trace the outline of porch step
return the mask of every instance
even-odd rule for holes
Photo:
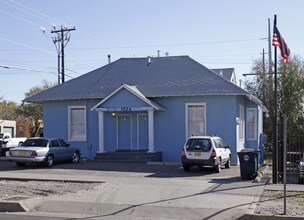
[[[162,162],[162,152],[147,153],[146,151],[115,151],[117,152],[112,152],[98,153],[94,159],[95,161],[110,162],[117,162],[134,163],[138,163],[157,162]]]

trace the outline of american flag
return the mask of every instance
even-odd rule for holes
[[[279,47],[281,52],[281,56],[284,60],[285,64],[286,63],[288,62],[288,58],[290,54],[290,48],[289,50],[288,46],[283,37],[278,30],[276,26],[274,26],[273,35],[273,46]]]

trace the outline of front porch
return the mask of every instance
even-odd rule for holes
[[[126,160],[148,161],[147,160],[153,161],[156,160],[153,156],[146,156],[155,153],[154,142],[154,119],[156,111],[166,111],[163,107],[144,96],[135,86],[131,86],[124,84],[118,88],[109,95],[94,106],[90,111],[96,111],[98,114],[98,129],[99,147],[97,154],[102,156],[105,159],[104,155],[113,159],[113,157],[120,161],[123,155],[127,157]],[[115,154],[110,153],[110,156],[107,152],[115,152]],[[121,155],[116,153],[119,149]],[[127,155],[126,153],[131,153],[131,155]],[[161,161],[158,158],[157,161]],[[120,151],[125,151],[124,153]]]
[[[150,153],[145,150],[116,150],[118,151],[109,152],[97,153],[94,159],[95,161],[110,162],[116,162],[121,163],[119,162],[128,163],[137,163],[158,162],[162,162],[162,152],[156,152]]]

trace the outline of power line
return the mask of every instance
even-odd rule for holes
[[[38,72],[51,73],[56,75],[56,73],[49,71],[40,70],[27,68],[21,67],[10,66],[4,65],[0,65],[1,68],[9,69],[22,70],[34,72]]]
[[[8,15],[17,19],[23,21],[32,25],[40,27],[39,25],[35,23],[28,20],[24,19],[12,14],[2,10],[0,10],[1,13]]]
[[[38,48],[33,46],[18,42],[10,40],[11,39],[7,39],[0,36],[0,40],[1,40],[17,45],[26,47],[32,49],[42,52],[49,53],[49,54],[53,54],[55,53],[42,49]]]
[[[35,17],[45,21],[47,22],[56,20],[57,21],[59,20],[50,17],[40,12],[26,6],[11,0],[9,1],[13,3],[13,4],[11,4],[2,0],[0,0],[2,3],[7,5],[20,11],[29,15],[31,15]],[[13,5],[14,3],[16,5]],[[35,13],[32,13],[33,11]],[[17,5],[19,6],[14,6]],[[30,12],[31,10],[32,12]]]

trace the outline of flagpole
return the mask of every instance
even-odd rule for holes
[[[277,114],[278,114],[277,110],[278,106],[277,87],[277,48],[275,45],[274,50],[274,59],[275,57],[274,68],[275,77],[274,94],[275,101],[274,110],[274,137],[273,152],[273,183],[276,184],[278,183],[278,127]],[[276,27],[277,23],[277,18],[275,14],[274,16],[274,27]]]

